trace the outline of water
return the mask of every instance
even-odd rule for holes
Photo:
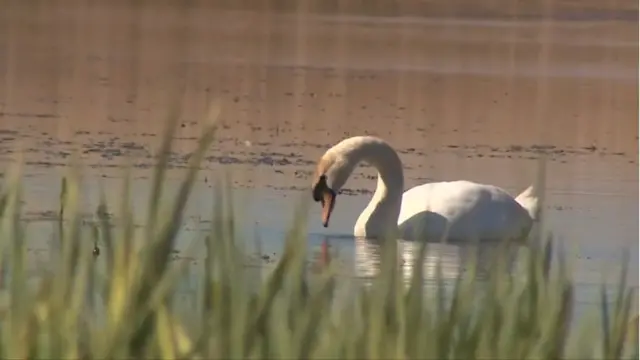
[[[189,9],[175,9],[168,5],[145,5],[136,12],[123,6],[98,5],[70,7],[52,0],[44,5],[11,5],[3,21],[6,31],[0,32],[0,76],[5,86],[0,88],[0,175],[20,152],[27,163],[25,205],[35,258],[46,258],[58,200],[59,178],[75,153],[86,167],[83,210],[94,211],[102,185],[109,202],[117,203],[125,158],[131,160],[136,221],[143,222],[154,151],[158,146],[164,118],[177,97],[182,109],[168,186],[174,190],[201,128],[201,119],[211,98],[219,99],[223,106],[220,132],[209,152],[188,209],[178,249],[182,254],[210,217],[213,179],[223,170],[232,174],[242,233],[249,240],[260,237],[267,266],[279,258],[283,237],[300,197],[308,197],[314,163],[329,146],[348,136],[368,134],[384,137],[398,151],[403,162],[407,188],[429,181],[464,179],[495,184],[516,195],[535,180],[537,155],[549,153],[546,184],[546,227],[566,248],[576,268],[578,302],[593,303],[599,282],[615,280],[622,251],[631,255],[630,284],[638,288],[637,56],[636,25],[595,6],[587,18],[576,16],[531,17],[488,13],[462,1],[457,5],[476,16],[413,18],[266,13],[258,11],[220,11],[200,3]],[[377,267],[376,245],[351,239],[352,226],[375,186],[373,169],[362,167],[355,172],[338,201],[330,229],[321,228],[317,203],[309,208],[308,225],[312,250],[327,240],[356,277],[369,278]],[[433,262],[440,258],[450,279],[467,264],[469,249],[459,245],[433,245],[427,273],[433,274]],[[411,259],[410,246],[401,243],[403,258]]]

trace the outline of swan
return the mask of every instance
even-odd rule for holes
[[[373,136],[356,136],[343,140],[325,152],[317,164],[312,183],[312,194],[314,201],[322,203],[322,225],[327,228],[336,203],[337,195],[357,165],[364,161],[375,167],[378,173],[377,186],[371,200],[356,221],[353,232],[355,237],[374,239],[392,236],[406,240],[440,241],[446,233],[448,241],[479,241],[502,240],[522,241],[527,237],[539,211],[538,199],[534,192],[534,187],[530,186],[515,198],[499,187],[462,180],[426,183],[403,192],[404,180],[402,163],[396,151],[385,141]]]

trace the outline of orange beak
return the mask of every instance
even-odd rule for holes
[[[324,189],[322,196],[322,201],[321,199],[323,209],[322,212],[322,223],[325,228],[328,227],[331,214],[335,205],[336,194],[332,190],[327,188],[328,189]]]

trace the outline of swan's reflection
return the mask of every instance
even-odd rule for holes
[[[442,280],[454,280],[464,272],[473,270],[474,259],[477,264],[476,271],[476,276],[482,278],[486,275],[494,261],[500,247],[498,243],[467,244],[447,243],[428,243],[424,260],[422,264],[423,268],[423,276],[425,281],[432,281],[437,279],[437,270],[439,260]],[[379,272],[383,246],[380,241],[357,238],[355,242],[355,276],[362,278],[368,278],[375,277]],[[420,243],[400,240],[397,243],[397,250],[403,278],[408,281],[412,278],[414,262],[420,251]],[[510,271],[515,260],[517,248],[513,247],[508,247],[507,252],[506,270]]]

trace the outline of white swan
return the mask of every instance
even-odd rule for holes
[[[450,181],[429,183],[414,187],[403,193],[404,180],[402,164],[397,154],[390,145],[381,139],[370,136],[357,136],[346,139],[329,149],[319,160],[314,177],[312,188],[314,201],[322,203],[322,224],[327,227],[339,192],[358,163],[364,161],[375,167],[378,172],[377,188],[370,202],[360,215],[354,227],[354,235],[358,237],[377,238],[393,236],[408,240],[439,241],[448,230],[448,241],[523,240],[527,236],[538,213],[538,200],[531,186],[515,199],[499,187],[466,181]]]

